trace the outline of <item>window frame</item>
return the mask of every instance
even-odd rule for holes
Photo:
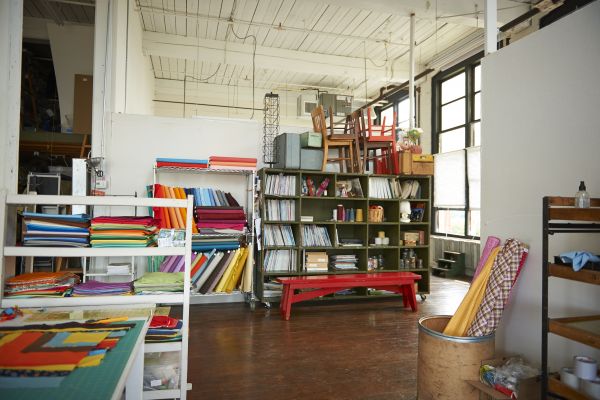
[[[432,125],[432,154],[439,153],[440,134],[457,129],[463,128],[465,133],[465,146],[464,150],[465,164],[465,169],[464,173],[465,181],[465,207],[461,208],[439,208],[434,206],[433,198],[434,194],[432,192],[432,203],[431,205],[432,217],[430,228],[431,234],[440,236],[479,240],[479,236],[469,235],[470,206],[468,174],[467,153],[466,149],[474,145],[474,124],[481,123],[481,119],[474,119],[475,108],[474,105],[475,95],[481,92],[481,86],[479,91],[475,92],[475,67],[480,66],[484,54],[482,51],[464,60],[445,70],[438,72],[432,79]],[[437,231],[437,210],[456,210],[464,212],[464,234],[462,235],[440,232]],[[464,98],[465,100],[465,123],[460,125],[448,128],[442,131],[441,126],[442,106],[452,103]],[[465,72],[465,95],[441,104],[441,87],[442,83],[462,73]]]

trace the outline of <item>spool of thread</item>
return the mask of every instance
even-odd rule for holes
[[[343,221],[345,217],[345,210],[343,205],[342,204],[338,204],[337,207],[337,220],[339,221]]]
[[[356,222],[363,222],[363,210],[361,209],[357,209],[355,218]]]
[[[600,400],[600,377],[596,377],[595,379],[591,380],[581,380],[581,389],[584,393],[590,397],[595,400]]]
[[[378,231],[378,238],[384,238],[385,236],[385,231]]]
[[[383,238],[379,237],[376,237],[374,241],[375,243],[375,245],[382,245],[383,241]]]
[[[574,370],[573,368],[565,367],[563,367],[560,372],[560,378],[561,382],[570,387],[577,390],[579,389],[579,378],[575,375]]]
[[[334,221],[337,220],[337,209],[333,209],[332,216],[332,218]]]
[[[593,380],[597,378],[597,362],[593,358],[584,356],[574,356],[575,366],[575,374],[578,378],[589,380]]]

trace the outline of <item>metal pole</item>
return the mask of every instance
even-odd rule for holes
[[[485,30],[484,39],[484,45],[485,55],[495,52],[497,49],[497,0],[485,0],[484,7],[484,26]]]
[[[414,83],[415,69],[414,60],[415,38],[415,14],[411,12],[410,19],[410,39],[409,62],[409,130],[412,130],[415,126],[415,110],[414,87]]]

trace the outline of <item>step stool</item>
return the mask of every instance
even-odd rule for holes
[[[432,266],[432,270],[435,275],[439,275],[445,277],[451,277],[460,276],[464,275],[465,267],[465,253],[458,252],[445,250],[443,252],[443,258],[437,259],[437,266]]]

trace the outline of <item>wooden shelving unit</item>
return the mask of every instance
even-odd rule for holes
[[[255,294],[263,302],[277,300],[277,296],[273,296],[271,290],[265,296],[264,283],[278,276],[293,276],[356,273],[351,271],[306,272],[303,267],[303,256],[305,251],[325,251],[329,256],[339,254],[353,254],[357,256],[359,272],[367,272],[369,257],[380,256],[384,259],[383,268],[377,272],[406,271],[418,273],[423,277],[418,284],[418,292],[423,298],[429,293],[430,283],[429,248],[430,250],[429,227],[431,215],[431,181],[429,176],[411,176],[377,175],[277,169],[266,168],[259,171],[260,188],[258,188],[262,235],[255,271]],[[401,198],[376,198],[371,195],[370,178],[396,179],[401,182],[416,179],[420,184],[420,195],[416,198],[405,199],[414,204],[419,203],[424,205],[423,220],[419,222],[399,223]],[[293,271],[265,271],[264,265],[266,252],[272,250],[289,250],[295,258],[297,268]],[[294,233],[295,246],[275,246],[266,244],[264,232],[266,225],[289,225]],[[292,220],[284,221],[269,219],[267,211],[268,203],[274,200],[294,201],[295,207]],[[326,229],[331,242],[331,246],[307,246],[303,237],[303,230],[305,225],[315,225]],[[278,175],[284,177],[294,177],[295,183],[288,193],[279,195],[267,193],[267,177]],[[343,205],[345,209],[362,209],[363,221],[353,222],[332,220],[332,212],[338,205]],[[340,182],[357,179],[361,185],[363,196],[355,197],[346,197],[336,196],[336,188]],[[325,178],[329,179],[327,190],[320,196],[301,195],[303,178],[312,178],[316,189]],[[402,234],[407,231],[424,231],[424,244],[406,246],[400,244]],[[423,266],[412,268],[399,268],[403,250],[412,250],[422,262]],[[369,221],[368,208],[373,205],[382,206],[385,220],[380,222]],[[366,289],[358,289],[356,295],[334,295],[326,298],[356,298],[382,296],[382,294],[369,295]],[[384,231],[389,240],[389,245],[373,245],[372,240],[379,231]],[[360,239],[362,246],[342,246],[338,242],[340,238],[347,239]],[[301,221],[301,216],[312,216],[314,221],[308,222]]]
[[[600,349],[600,315],[556,318],[549,318],[549,278],[565,279],[586,284],[600,285],[600,270],[582,269],[578,271],[574,271],[571,266],[553,263],[549,261],[549,237],[556,234],[579,234],[600,233],[600,199],[591,199],[591,208],[583,209],[573,207],[574,198],[564,197],[543,197],[543,243],[542,312],[542,377],[541,398],[546,398],[549,393],[571,400],[586,400],[591,399],[580,391],[573,389],[561,382],[559,376],[548,371],[548,340],[549,334],[557,335],[595,348]]]
[[[143,394],[144,399],[150,397],[155,399],[178,398],[185,399],[188,391],[187,376],[189,324],[190,278],[191,250],[191,218],[193,207],[193,197],[186,200],[141,198],[117,196],[86,197],[72,196],[22,195],[7,195],[5,191],[0,191],[0,222],[3,226],[0,230],[0,289],[0,307],[18,306],[23,308],[32,307],[79,307],[90,306],[99,307],[104,306],[144,304],[169,304],[182,306],[182,341],[168,344],[150,344],[144,347],[144,353],[162,347],[164,351],[180,351],[180,388],[171,390],[159,390]],[[16,213],[16,205],[51,204],[105,206],[152,207],[174,207],[187,209],[185,247],[173,248],[92,248],[28,247],[14,246],[15,242],[10,243],[7,226],[7,216],[11,213]],[[88,257],[131,256],[145,257],[158,255],[183,255],[185,260],[184,289],[182,293],[132,296],[99,296],[14,298],[4,298],[5,257],[18,256]]]

